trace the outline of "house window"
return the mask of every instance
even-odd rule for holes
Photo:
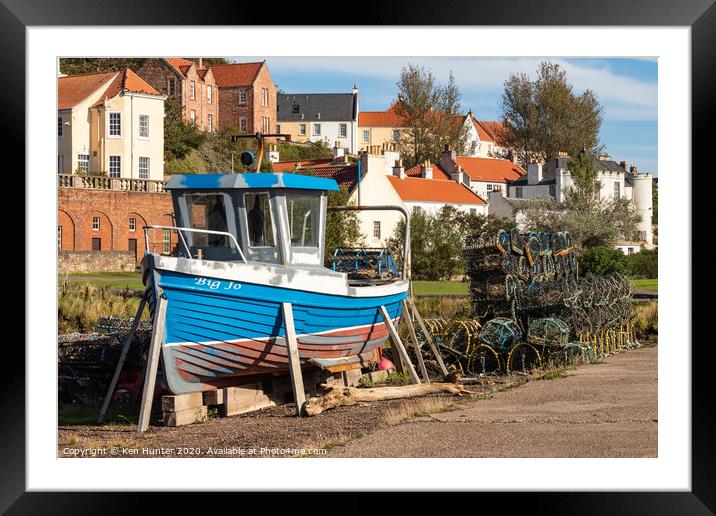
[[[244,132],[247,131],[247,121],[246,117],[242,116],[240,118],[240,130]]]
[[[280,134],[281,130],[281,128],[280,124],[277,124],[276,127],[276,133]]]
[[[320,136],[321,134],[321,125],[319,124],[313,124],[313,135],[316,136]]]
[[[262,88],[262,105],[266,107],[270,106],[269,105],[269,90],[266,88]]]
[[[373,236],[376,240],[381,238],[381,222],[379,221],[374,221],[373,224]]]
[[[175,79],[173,78],[169,78],[168,81],[168,95],[173,96],[175,95]]]
[[[121,113],[116,112],[114,113],[109,113],[109,137],[113,136],[120,137],[121,135]]]
[[[207,130],[211,132],[213,129],[213,116],[210,114],[208,114],[207,119]]]
[[[392,133],[392,139],[395,143],[396,142],[399,140],[400,136],[399,130],[393,130]]]
[[[109,155],[109,173],[110,177],[114,177],[117,178],[121,177],[121,156],[117,155]]]
[[[162,250],[163,254],[169,254],[171,249],[170,230],[164,228],[163,233],[163,248]]]
[[[413,209],[413,213],[417,215],[418,213],[419,215],[422,211],[422,208],[419,206],[414,206]]]
[[[306,135],[306,124],[299,124],[299,135]]]
[[[620,191],[620,182],[614,182],[614,197],[615,199],[619,199],[621,198]]]
[[[477,215],[477,211],[476,208],[471,208],[470,211],[470,215],[474,216]]]
[[[213,93],[213,89],[212,85],[207,85],[207,101],[210,105],[212,102]]]
[[[57,243],[58,249],[61,249],[62,247],[62,226],[57,226]]]
[[[246,92],[244,91],[240,91],[239,94],[239,103],[243,103],[242,104],[246,103]]]
[[[196,114],[195,110],[190,110],[190,121],[192,125],[195,125],[196,121]]]
[[[140,179],[149,179],[150,169],[150,157],[141,157],[141,155],[138,159],[138,174]]]
[[[129,231],[131,232],[135,232],[136,230],[136,218],[132,217],[130,217],[129,220]]]
[[[370,131],[368,130],[364,130],[363,133],[363,142],[365,143],[369,143],[370,141]]]
[[[493,190],[493,185],[491,184],[487,184],[487,191],[489,192]]]
[[[292,107],[292,114],[296,114],[300,113],[300,105],[298,104],[293,104]]]
[[[100,218],[95,216],[92,220],[92,230],[95,231],[99,231],[100,229]]]
[[[634,249],[633,247],[629,247],[627,250],[628,254],[630,255],[634,254]]]
[[[149,115],[139,115],[139,136],[142,138],[149,138]]]
[[[196,87],[195,81],[191,81],[190,84],[190,99],[193,100],[195,99],[195,95]]]
[[[343,123],[341,123],[339,127],[340,131],[339,130],[340,137],[344,138],[347,137],[347,124]]]
[[[523,196],[523,188],[521,187],[516,187],[515,192],[515,196],[518,198],[522,198]]]
[[[269,133],[270,131],[270,118],[268,117],[262,117],[262,132],[265,133]]]
[[[62,138],[63,136],[63,125],[62,118],[60,117],[58,117],[58,137]]]
[[[89,168],[89,154],[78,154],[78,170],[82,172],[88,172]]]

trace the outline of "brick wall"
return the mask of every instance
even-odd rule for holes
[[[85,273],[102,272],[129,271],[134,270],[136,266],[134,254],[127,251],[112,251],[104,252],[80,251],[60,251],[58,254],[58,272],[71,274],[81,272]]]
[[[276,89],[269,72],[268,67],[264,64],[257,75],[253,85],[253,103],[254,107],[253,120],[256,131],[262,131],[262,118],[266,116],[269,120],[268,132],[275,132],[276,128],[277,118],[276,104],[277,100]],[[268,105],[263,105],[263,100],[262,91],[264,88],[268,90]]]
[[[140,263],[145,247],[143,225],[173,225],[171,216],[173,209],[170,194],[126,191],[101,190],[82,188],[59,188],[58,197],[58,237],[61,241],[60,251],[91,251],[94,243],[100,247],[101,253],[117,251],[129,251],[132,245],[136,245],[135,262]],[[164,251],[162,230],[151,230],[150,235],[150,250],[160,253]],[[176,233],[171,231],[169,247],[173,250],[177,242]],[[130,226],[130,219],[134,219],[134,231]]]
[[[239,130],[240,126],[240,117],[245,117],[247,121],[247,127],[246,132],[251,133],[255,132],[253,109],[253,91],[251,87],[224,87],[220,89],[219,114],[219,123],[221,127],[232,126]],[[246,102],[240,102],[240,91],[246,92]]]

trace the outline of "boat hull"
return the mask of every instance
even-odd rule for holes
[[[175,394],[211,390],[227,385],[238,377],[263,373],[285,373],[288,369],[288,357],[281,303],[288,302],[292,305],[299,356],[303,367],[325,367],[329,364],[361,362],[375,358],[375,351],[389,336],[379,309],[382,305],[395,322],[402,314],[401,301],[407,296],[407,282],[397,288],[362,287],[358,296],[354,289],[347,289],[346,295],[318,291],[300,290],[290,288],[290,281],[256,282],[256,274],[251,274],[251,268],[234,267],[231,273],[213,277],[210,270],[202,270],[200,275],[190,271],[169,270],[153,267],[154,290],[167,298],[167,308],[162,356],[168,387]],[[377,295],[370,295],[373,288]]]

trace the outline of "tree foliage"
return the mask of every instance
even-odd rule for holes
[[[327,264],[329,262],[334,251],[338,248],[352,247],[361,245],[364,239],[360,229],[359,219],[357,213],[352,211],[328,211],[325,238],[325,254],[324,258]],[[328,191],[328,206],[346,206],[352,204],[349,200],[350,194],[347,188],[341,187],[338,191]]]
[[[451,72],[447,84],[437,84],[431,71],[423,67],[410,64],[403,68],[397,84],[399,92],[395,113],[404,119],[405,130],[401,132],[399,147],[408,167],[429,160],[437,162],[445,145],[448,144],[460,154],[464,153],[467,136],[467,130],[463,123],[463,118],[460,114],[460,104],[461,94]]]
[[[657,248],[650,250],[642,250],[631,255],[626,255],[628,261],[630,266],[630,274],[637,278],[645,278],[649,279],[658,278],[658,249]]]
[[[526,226],[532,229],[548,231],[569,231],[578,250],[599,247],[611,247],[620,239],[634,240],[640,218],[629,201],[625,198],[613,199],[603,199],[599,198],[600,186],[592,157],[583,149],[569,164],[574,185],[564,189],[564,201],[558,204],[553,197],[537,197],[529,199],[520,207],[520,213]]]
[[[165,115],[164,122],[164,151],[166,160],[176,159],[182,159],[193,150],[198,148],[205,141],[207,134],[201,131],[194,125],[184,120],[182,114],[182,108],[178,101],[172,97],[165,99],[164,106]]]
[[[613,248],[601,247],[597,247],[583,251],[579,258],[579,268],[580,274],[584,274],[591,273],[599,275],[605,275],[615,273],[628,275],[631,271],[630,263],[626,255],[619,250]]]
[[[584,147],[594,155],[602,150],[599,141],[599,132],[602,121],[602,108],[593,92],[588,89],[581,94],[575,94],[564,70],[557,64],[549,62],[541,62],[537,70],[537,78],[534,82],[525,74],[512,74],[504,84],[504,90],[500,102],[501,118],[505,124],[501,136],[505,146],[516,150],[519,163],[526,166],[532,158],[544,162],[563,151],[573,156]]]
[[[422,211],[412,214],[410,218],[411,252],[411,275],[414,280],[444,280],[463,273],[465,269],[463,254],[463,248],[466,237],[471,234],[511,227],[511,223],[504,219],[469,214],[450,206],[444,206],[438,213],[429,213]],[[402,221],[396,225],[393,235],[388,239],[387,246],[396,261],[400,263],[403,254],[404,232],[405,225]]]
[[[283,161],[307,160],[320,159],[327,159],[332,157],[331,151],[324,141],[319,141],[308,144],[296,144],[281,142],[277,144],[280,160]]]
[[[121,70],[125,68],[129,68],[135,71],[144,63],[145,59],[141,58],[60,58],[60,72],[69,75],[115,71]]]

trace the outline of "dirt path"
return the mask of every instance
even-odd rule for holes
[[[519,388],[497,393],[491,399],[462,405],[459,409],[416,419],[401,425],[385,428],[331,450],[328,456],[337,457],[657,457],[657,347],[625,352],[609,357],[602,364],[588,365],[567,372],[569,376],[547,380],[532,381]]]

